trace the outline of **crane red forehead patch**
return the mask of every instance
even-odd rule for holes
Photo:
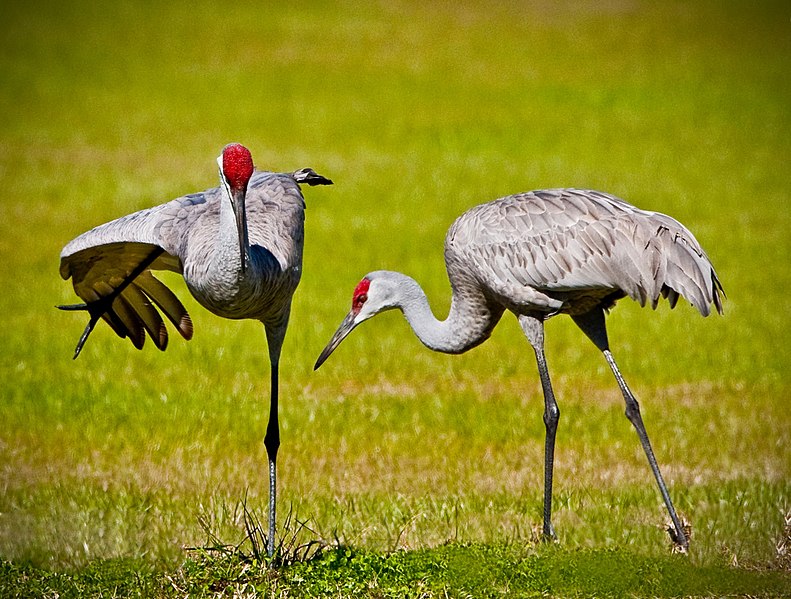
[[[367,294],[370,286],[370,280],[364,277],[358,284],[355,289],[353,295],[353,300],[359,297],[359,296]]]
[[[353,294],[352,307],[352,313],[357,314],[362,308],[363,304],[367,301],[368,297],[367,295],[370,285],[370,280],[366,278],[363,278],[356,287]]]
[[[241,144],[235,143],[227,145],[223,150],[222,155],[222,166],[223,174],[232,188],[245,188],[249,180],[253,173],[254,167],[252,157],[250,151]]]

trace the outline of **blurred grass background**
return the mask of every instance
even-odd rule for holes
[[[149,347],[140,353],[100,326],[76,363],[70,359],[84,320],[52,308],[73,301],[71,286],[58,277],[58,252],[69,239],[100,222],[218,183],[214,158],[227,141],[246,143],[260,168],[287,171],[309,165],[336,182],[330,189],[305,189],[308,208],[303,280],[297,293],[282,363],[280,498],[322,534],[375,550],[436,545],[447,540],[528,540],[540,519],[543,433],[541,393],[532,353],[512,318],[506,317],[491,341],[459,358],[432,354],[421,346],[397,313],[383,316],[359,329],[317,374],[312,363],[347,310],[354,285],[367,271],[384,267],[409,273],[422,283],[440,316],[450,300],[441,249],[446,228],[467,207],[507,194],[541,187],[587,187],[609,191],[642,207],[669,213],[690,227],[707,250],[727,291],[726,318],[701,319],[688,305],[651,312],[625,301],[608,318],[613,351],[642,404],[646,423],[677,506],[694,525],[693,558],[768,564],[791,501],[789,291],[789,207],[791,11],[785,2],[487,2],[470,3],[210,3],[20,3],[4,8],[0,52],[0,217],[0,316],[3,350],[0,354],[0,557],[62,569],[98,557],[141,556],[169,564],[182,558],[181,547],[204,541],[199,515],[230,538],[240,531],[234,506],[245,493],[263,508],[266,500],[264,433],[268,376],[261,325],[223,321],[197,307],[178,277],[165,277],[191,310],[197,334],[190,344],[176,338],[164,355]],[[562,412],[556,467],[556,529],[567,546],[629,546],[647,552],[667,550],[661,501],[604,360],[568,320],[548,324],[548,356]]]

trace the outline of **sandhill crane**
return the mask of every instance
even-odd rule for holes
[[[221,185],[116,219],[82,234],[66,245],[61,254],[60,273],[64,279],[72,278],[75,292],[86,303],[58,307],[67,310],[86,310],[91,317],[75,349],[75,359],[100,317],[122,338],[128,337],[136,348],[142,349],[147,333],[156,347],[165,350],[169,334],[157,307],[185,339],[191,339],[194,327],[186,310],[175,294],[152,274],[152,270],[170,270],[182,274],[189,290],[201,305],[218,316],[231,319],[256,319],[264,324],[271,369],[270,411],[265,439],[269,470],[269,516],[268,555],[273,556],[276,515],[276,458],[280,443],[278,413],[278,366],[294,292],[300,280],[304,232],[304,200],[298,184],[327,185],[333,182],[306,168],[287,175],[255,170],[249,150],[240,144],[228,144],[217,159]]]
[[[551,518],[554,449],[559,413],[544,355],[544,322],[554,315],[567,313],[604,355],[626,402],[626,415],[636,430],[673,523],[670,535],[677,548],[687,550],[689,540],[676,513],[649,441],[637,402],[621,374],[610,351],[604,315],[620,298],[628,297],[655,308],[661,295],[674,307],[680,295],[707,317],[712,303],[721,315],[724,292],[710,261],[690,231],[674,219],[663,214],[641,210],[620,199],[601,192],[570,189],[550,189],[509,196],[470,209],[452,224],[445,239],[445,262],[452,289],[452,302],[447,320],[439,321],[433,314],[423,290],[413,278],[388,270],[368,273],[354,289],[351,310],[315,363],[316,370],[356,326],[384,310],[400,309],[420,341],[434,351],[455,354],[465,352],[486,340],[506,309],[514,313],[535,353],[544,397],[545,448],[544,471],[543,537],[555,539]]]

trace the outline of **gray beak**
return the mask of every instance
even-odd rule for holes
[[[321,353],[316,362],[314,367],[314,371],[320,367],[345,338],[359,323],[355,323],[355,313],[349,312],[327,345]]]
[[[245,273],[247,264],[249,258],[248,253],[248,237],[245,202],[246,190],[232,190],[230,193],[235,216],[240,247],[241,269],[242,273]]]

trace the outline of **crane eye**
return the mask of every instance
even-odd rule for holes
[[[359,310],[366,301],[367,301],[368,297],[366,293],[363,293],[356,295],[353,302],[354,308],[355,308]]]
[[[359,312],[368,298],[368,292],[370,285],[370,281],[367,277],[362,279],[355,289],[353,295],[352,309],[355,314]]]

